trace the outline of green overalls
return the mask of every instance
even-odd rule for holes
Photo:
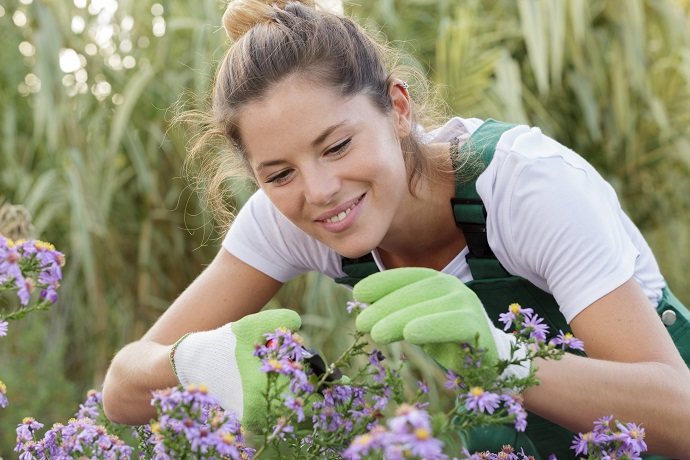
[[[571,332],[553,296],[537,287],[525,279],[508,273],[496,258],[488,244],[486,232],[486,210],[477,192],[475,179],[468,182],[457,181],[456,196],[451,201],[456,223],[463,231],[469,251],[466,259],[474,279],[466,284],[475,292],[482,302],[489,316],[500,330],[504,325],[498,321],[499,314],[505,312],[509,304],[514,303],[530,308],[546,322],[553,337],[560,331]],[[546,460],[550,454],[555,454],[559,460],[575,459],[574,451],[570,447],[576,434],[532,413],[529,413],[527,430],[521,433],[508,426],[479,428],[470,432],[466,441],[469,452],[484,451],[499,452],[504,444],[509,444],[518,450],[523,447],[526,454],[532,455],[538,460]],[[690,366],[690,313],[669,289],[665,288],[657,310],[686,363]],[[476,155],[486,167],[493,157],[496,145],[502,134],[516,125],[496,121],[489,119],[478,128],[461,148],[460,153]],[[367,276],[378,271],[372,254],[356,259],[343,258],[343,271],[348,275],[335,280],[339,283],[353,285]],[[642,456],[647,459],[661,459],[664,457]]]

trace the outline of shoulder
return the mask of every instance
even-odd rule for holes
[[[591,165],[580,155],[546,135],[539,128],[519,125],[504,133],[497,142],[492,161],[477,180],[477,187],[484,200],[484,194],[489,203],[485,202],[488,208],[492,199],[497,196],[510,196],[530,190],[541,192],[545,190],[570,194],[581,192],[583,187],[589,191],[593,185],[596,192],[604,195],[616,205],[618,201],[612,188]]]
[[[585,307],[632,277],[639,252],[630,239],[631,231],[614,190],[584,158],[545,135],[537,128],[518,126],[505,133],[498,142],[493,160],[477,181],[477,189],[487,209],[487,229],[490,245],[506,268],[512,273],[525,277],[541,288],[554,294],[568,320]]]

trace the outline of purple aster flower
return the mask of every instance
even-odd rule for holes
[[[514,425],[517,432],[524,432],[527,426],[527,413],[522,404],[522,397],[519,395],[512,395],[504,394],[499,397],[507,406],[508,415],[515,415]]]
[[[386,376],[386,368],[381,364],[385,357],[381,351],[374,349],[369,356],[368,361],[369,359],[371,370],[371,374],[375,382],[379,383],[383,382]]]
[[[7,335],[8,329],[8,322],[3,320],[0,320],[0,337],[5,336]]]
[[[362,456],[366,455],[373,450],[381,447],[383,437],[387,433],[385,428],[380,426],[376,426],[367,433],[356,436],[347,449],[342,454],[343,458],[350,460],[360,460]]]
[[[445,387],[452,390],[458,390],[461,384],[462,378],[453,371],[449,369],[445,376],[446,377],[446,381],[444,384]]]
[[[575,338],[572,333],[565,333],[559,329],[559,334],[556,338],[551,339],[550,344],[556,346],[560,345],[562,350],[569,349],[584,351],[584,342],[579,339]]]
[[[38,422],[32,417],[25,417],[16,430],[17,438],[17,442],[29,441],[33,440],[33,432],[43,427],[44,425]]]
[[[201,408],[207,408],[220,405],[216,397],[209,393],[207,386],[202,384],[190,384],[185,387],[182,396],[182,401],[186,403],[191,403],[192,410],[197,410]]]
[[[361,392],[355,394],[355,389],[349,385],[336,385],[331,387],[334,400],[338,401],[342,404],[346,403],[353,400],[358,394],[361,394]]]
[[[23,277],[19,266],[19,262],[21,259],[21,255],[12,241],[3,238],[0,242],[0,271],[6,278],[4,279],[12,278],[17,279]]]
[[[533,338],[539,342],[545,341],[549,328],[546,324],[542,324],[544,320],[536,315],[528,317],[523,321],[522,325],[525,331],[529,333],[529,337]]]
[[[505,324],[504,329],[506,332],[511,326],[514,321],[516,321],[516,315],[520,315],[530,317],[533,313],[533,309],[527,308],[523,308],[517,303],[509,304],[508,313],[501,313],[499,316],[499,321]]]
[[[285,434],[291,434],[294,432],[294,428],[284,417],[280,417],[273,431],[272,436],[277,436],[281,439],[285,440]]]
[[[262,366],[258,369],[262,372],[267,372],[285,373],[286,368],[289,367],[289,363],[286,358],[278,360],[274,358],[262,359]]]
[[[20,302],[23,305],[27,305],[29,302],[31,294],[34,290],[36,285],[36,281],[33,278],[27,277],[21,280],[17,280],[16,283],[19,288],[16,294],[20,297]]]
[[[0,407],[5,408],[8,404],[8,400],[6,396],[7,388],[4,382],[0,380]]]
[[[439,459],[446,459],[447,457],[442,451],[444,444],[443,442],[433,437],[431,432],[428,428],[415,428],[413,436],[409,443],[411,453],[421,458],[429,460]]]
[[[285,328],[277,328],[275,332],[263,334],[266,339],[266,346],[258,346],[254,353],[256,356],[265,357],[269,357],[279,359],[285,358],[294,361],[302,361],[307,353],[307,351],[302,345],[302,337]]]
[[[473,454],[470,454],[466,447],[462,447],[461,453],[463,456],[462,458],[465,460],[484,460],[485,457],[481,454],[477,453]]]
[[[594,427],[593,431],[599,434],[603,434],[610,431],[610,423],[613,419],[613,415],[607,415],[609,416],[604,416],[600,418],[594,422]]]
[[[83,404],[80,404],[80,409],[74,416],[79,419],[84,418],[95,419],[99,416],[100,412],[96,406],[87,406]]]
[[[431,418],[429,414],[425,411],[408,404],[402,404],[396,412],[396,417],[389,419],[387,423],[392,433],[405,434],[410,433],[412,429],[423,428],[430,430]]]
[[[44,267],[39,275],[38,280],[40,284],[49,285],[58,285],[62,278],[62,273],[60,267],[54,263],[50,263]]]
[[[343,423],[344,415],[338,412],[332,407],[318,407],[321,410],[317,413],[316,409],[319,403],[315,403],[313,406],[315,413],[312,418],[315,428],[319,428],[327,432],[335,432]]]
[[[623,424],[617,421],[617,426],[620,430],[621,438],[624,447],[629,450],[631,454],[639,454],[647,450],[647,446],[644,440],[645,434],[645,430],[637,424],[629,423]]]
[[[425,394],[429,392],[429,388],[425,381],[418,381],[418,385],[421,392]]]
[[[303,406],[304,408],[304,401],[300,398],[296,398],[291,395],[285,395],[285,401],[284,405],[295,412],[297,416],[297,421],[301,422],[305,420],[305,416]]]
[[[574,439],[572,444],[571,449],[575,450],[575,454],[578,455],[582,454],[587,455],[590,453],[592,453],[591,448],[596,446],[599,443],[607,439],[600,434],[591,431],[584,433],[579,433]]]
[[[368,304],[360,302],[355,300],[356,301],[348,301],[346,305],[348,314],[350,314],[354,311],[358,312],[368,307]]]
[[[173,411],[182,401],[182,392],[176,388],[166,388],[168,389],[159,390],[152,392],[153,397],[151,401],[151,405],[156,405],[160,406],[160,410],[165,413]]]
[[[484,391],[482,387],[472,387],[469,392],[464,395],[465,401],[465,407],[469,410],[473,410],[479,412],[485,412],[492,414],[499,407],[500,401],[500,395],[493,393]]]

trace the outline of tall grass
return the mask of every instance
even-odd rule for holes
[[[70,417],[86,389],[99,386],[110,358],[120,346],[139,337],[215,255],[220,237],[180,174],[188,138],[186,132],[171,126],[172,112],[185,91],[205,97],[215,65],[228,45],[219,24],[222,7],[216,0],[143,2],[121,1],[113,17],[63,1],[6,5],[0,24],[3,35],[0,72],[0,197],[25,207],[31,212],[36,236],[52,242],[68,256],[61,299],[50,313],[35,315],[11,326],[10,335],[0,341],[1,377],[7,382],[11,405],[0,413],[0,455],[10,457],[14,427],[26,414],[48,423]],[[690,255],[690,199],[688,175],[690,164],[690,52],[687,16],[673,1],[455,0],[384,0],[346,5],[351,13],[367,21],[414,54],[413,65],[426,69],[443,90],[453,111],[463,116],[489,117],[535,124],[588,158],[613,182],[630,214],[648,238],[670,283],[678,295],[690,303],[690,289],[683,280],[683,263]],[[344,308],[349,292],[314,273],[289,282],[268,306],[294,308],[303,315],[305,339],[332,358],[348,345],[352,324]],[[438,381],[439,372],[414,348],[395,344],[385,350],[392,358],[404,353],[412,363],[405,378]],[[82,55],[81,70],[61,71],[60,51],[69,48]],[[98,44],[91,30],[99,19],[113,26],[112,39]],[[247,191],[227,205],[241,205]],[[85,20],[85,31],[80,31],[75,15]],[[135,66],[124,65],[127,55],[134,59]]]

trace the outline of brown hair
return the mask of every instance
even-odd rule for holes
[[[224,200],[227,178],[239,175],[253,177],[247,163],[240,131],[238,127],[238,116],[243,107],[262,98],[277,83],[292,75],[296,74],[335,89],[344,97],[365,94],[382,113],[387,113],[393,108],[388,88],[392,78],[411,78],[415,95],[422,95],[425,100],[430,101],[426,80],[413,70],[397,65],[398,53],[374,39],[353,21],[343,16],[315,8],[313,1],[259,0],[235,0],[230,2],[223,17],[223,24],[233,44],[228,50],[217,71],[212,94],[211,109],[205,114],[195,113],[195,119],[202,118],[203,129],[192,143],[186,165],[197,164],[196,186],[222,226],[229,224],[234,216]],[[408,172],[408,185],[412,194],[419,178],[430,171],[431,158],[426,155],[415,133],[402,141],[402,149]],[[424,123],[429,121],[424,109],[428,104],[413,103],[413,123]],[[221,139],[234,151],[235,155],[229,155],[226,149],[217,150],[209,157],[209,142]],[[432,108],[431,114],[439,113]]]

